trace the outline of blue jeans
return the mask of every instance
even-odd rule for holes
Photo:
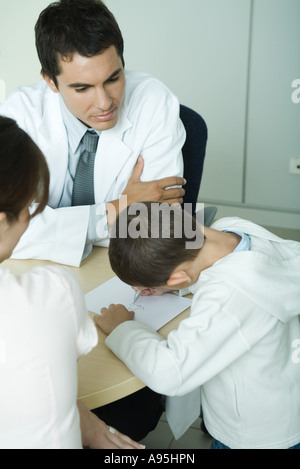
[[[215,439],[213,439],[211,445],[210,449],[230,449],[230,448],[219,441]],[[287,449],[300,449],[300,443],[296,445],[289,448]]]
[[[210,448],[211,449],[230,449],[230,448],[219,441],[213,438]]]

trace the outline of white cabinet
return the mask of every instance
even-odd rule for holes
[[[289,158],[300,158],[300,105],[292,102],[292,81],[300,77],[299,55],[300,33],[300,0],[155,0],[149,2],[138,0],[106,0],[107,5],[114,13],[121,27],[125,41],[125,57],[127,68],[137,68],[152,73],[166,83],[177,95],[182,103],[192,107],[204,117],[208,126],[208,142],[206,159],[199,197],[199,201],[219,206],[218,216],[238,215],[266,225],[281,226],[300,229],[300,177],[289,173]]]
[[[207,198],[241,202],[243,187],[243,156],[244,150],[249,39],[251,0],[125,0],[107,0],[106,3],[114,14],[121,27],[125,43],[125,61],[127,67],[146,71],[161,79],[178,97],[181,103],[191,107],[200,113],[206,121],[209,135],[204,175],[201,186],[201,196]]]
[[[235,186],[235,190],[241,189],[240,198],[228,198],[227,182],[221,184],[218,173],[220,162],[224,157],[220,151],[216,157],[207,154],[208,159],[203,178],[204,182],[200,190],[200,199],[208,202],[215,202],[219,207],[218,216],[238,215],[262,224],[300,229],[300,176],[289,172],[290,160],[293,158],[300,159],[300,103],[296,100],[292,101],[293,82],[297,83],[300,76],[299,55],[300,33],[300,0],[252,0],[251,5],[251,28],[249,32],[248,75],[245,119],[244,148],[239,154],[240,163],[244,162],[243,175],[237,184],[236,173],[232,172],[231,184]],[[213,179],[216,173],[218,186],[215,191]],[[225,150],[230,150],[230,144]]]
[[[292,210],[300,210],[300,175],[289,174],[289,162],[291,158],[300,158],[300,105],[292,102],[292,83],[295,79],[300,78],[300,0],[256,0],[254,3],[250,69],[248,126],[247,133],[245,196],[246,204],[269,207],[273,209]]]

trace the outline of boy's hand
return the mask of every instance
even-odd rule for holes
[[[116,305],[112,304],[107,308],[101,308],[101,315],[94,316],[95,323],[104,333],[108,335],[118,326],[122,323],[131,320],[133,320],[134,316],[134,311],[129,311],[122,305],[118,304]]]

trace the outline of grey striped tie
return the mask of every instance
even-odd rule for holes
[[[91,205],[95,203],[94,194],[94,163],[97,146],[99,138],[98,134],[92,130],[88,130],[83,137],[84,150],[80,156],[74,180],[72,198],[72,206],[81,205]]]

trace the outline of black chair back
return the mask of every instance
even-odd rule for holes
[[[186,192],[184,198],[184,203],[192,203],[192,213],[194,214],[198,197],[202,175],[207,141],[207,127],[203,118],[195,111],[183,105],[180,105],[180,117],[184,125],[186,132],[186,140],[182,150],[184,165],[184,176],[188,183],[184,187]]]

